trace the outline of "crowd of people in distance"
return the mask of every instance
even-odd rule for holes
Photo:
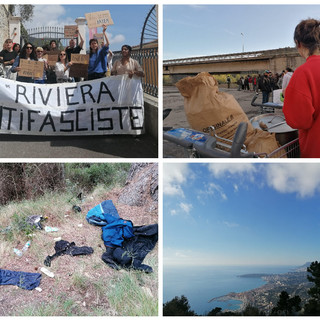
[[[140,77],[144,77],[144,71],[137,61],[131,58],[132,47],[128,45],[123,45],[121,49],[122,58],[112,65],[113,54],[109,47],[109,41],[106,32],[107,28],[104,24],[103,31],[105,42],[99,45],[98,40],[94,38],[89,41],[90,50],[89,55],[88,74],[87,79],[74,77],[70,77],[70,69],[74,63],[71,60],[71,54],[78,54],[81,52],[84,42],[82,35],[77,31],[80,41],[78,46],[73,38],[69,42],[69,46],[64,49],[58,49],[56,40],[51,40],[49,45],[45,45],[42,47],[35,47],[31,42],[26,42],[22,47],[17,43],[13,43],[12,39],[6,39],[3,45],[3,49],[0,53],[0,77],[23,82],[42,84],[47,84],[69,82],[78,82],[82,80],[92,80],[102,78],[109,75],[122,75],[127,74],[130,79],[134,76]],[[38,61],[42,61],[44,65],[43,75],[37,78],[22,76],[18,74],[21,70],[20,61],[22,59]],[[53,64],[48,62],[47,55],[55,56],[57,61]]]

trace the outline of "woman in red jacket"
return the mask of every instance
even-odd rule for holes
[[[320,67],[320,21],[315,19],[308,19],[300,22],[295,28],[294,39],[299,54],[306,59],[306,62],[298,68],[296,70],[291,78],[288,86],[286,89],[283,110],[287,123],[293,128],[299,129],[299,140],[301,157],[310,158],[320,158]]]

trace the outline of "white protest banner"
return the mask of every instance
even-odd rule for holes
[[[88,28],[90,29],[103,26],[104,25],[112,25],[114,24],[110,14],[110,11],[108,10],[104,10],[106,11],[102,11],[90,13],[86,13],[85,15],[86,21],[87,19]]]
[[[6,133],[37,135],[100,135],[127,134],[138,135],[144,133],[144,106],[142,85],[140,79],[129,79],[127,75],[122,76],[116,76],[75,83],[67,83],[47,85],[27,83],[0,78],[0,133]]]

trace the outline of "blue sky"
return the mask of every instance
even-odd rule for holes
[[[107,32],[111,44],[110,49],[115,51],[119,50],[123,44],[136,45],[140,44],[141,31],[146,17],[153,5],[111,5],[107,4],[103,5],[60,5],[35,5],[33,20],[30,22],[26,23],[26,27],[59,26],[75,24],[75,19],[79,17],[85,17],[85,13],[109,10],[114,23],[114,25],[108,27]],[[97,32],[103,32],[100,27]],[[87,43],[89,41],[87,32]]]
[[[293,37],[295,26],[302,20],[310,17],[319,19],[320,5],[311,5],[307,4],[301,5],[239,5],[231,4],[229,5],[164,5],[163,18],[163,56],[164,60],[186,57],[190,57],[242,52],[243,45],[245,51],[255,51],[281,48],[294,46]]]
[[[164,266],[186,265],[301,265],[308,261],[319,260],[320,203],[319,199],[320,187],[320,164],[304,163],[295,164],[291,163],[279,164],[275,163],[263,164],[237,163],[223,164],[216,163],[208,164],[190,164],[164,163],[163,225],[164,257]]]

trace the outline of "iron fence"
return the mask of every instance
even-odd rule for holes
[[[158,97],[158,48],[147,48],[149,49],[144,49],[131,52],[131,57],[139,62],[145,73],[145,77],[141,79],[144,92],[154,97]],[[113,61],[121,59],[121,51],[117,51],[112,53],[114,53]]]

